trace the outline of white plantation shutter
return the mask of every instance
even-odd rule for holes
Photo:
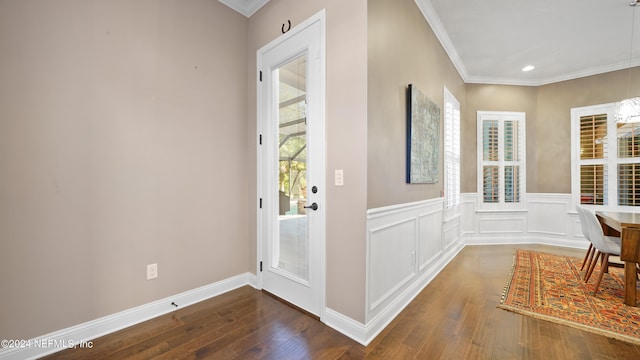
[[[445,171],[444,175],[445,181],[445,207],[450,210],[460,204],[460,162],[461,156],[460,151],[460,107],[459,103],[445,87],[444,92],[445,109],[444,116],[444,150],[445,148],[444,161]]]
[[[525,113],[491,112],[478,112],[479,155],[478,193],[480,194],[483,207],[496,208],[517,206],[521,208],[525,192],[525,146],[524,125]]]
[[[485,203],[499,203],[499,184],[500,180],[499,173],[499,145],[498,120],[492,120],[488,119],[482,121],[483,135],[482,144],[483,142],[483,198]]]
[[[491,165],[483,165],[483,198],[485,203],[499,203],[499,166]]]
[[[617,172],[618,180],[618,204],[621,206],[640,206],[640,123],[617,124],[618,158]]]
[[[620,206],[640,206],[640,190],[638,186],[640,183],[640,164],[618,164],[618,201]]]
[[[607,194],[606,172],[607,168],[606,164],[608,148],[607,143],[607,113],[583,116],[579,119],[580,133],[580,203],[584,204],[601,205],[606,204]]]
[[[505,202],[510,203],[516,203],[520,202],[520,165],[519,161],[521,157],[522,150],[520,147],[520,124],[518,121],[508,120],[504,122],[504,154],[505,162],[504,173],[505,195]]]
[[[572,157],[573,161],[572,178],[572,191],[576,204],[592,205],[603,208],[636,211],[633,207],[640,206],[640,123],[615,123],[615,104],[613,103],[572,109]]]

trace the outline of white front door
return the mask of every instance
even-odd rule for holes
[[[258,150],[258,192],[261,204],[258,215],[258,237],[259,287],[319,317],[324,295],[325,171],[324,88],[324,12],[321,12],[259,50],[257,61],[259,74],[258,93],[258,127],[260,143]]]

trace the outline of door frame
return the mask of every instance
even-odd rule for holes
[[[267,120],[269,116],[264,109],[264,96],[261,84],[262,55],[275,47],[280,45],[312,25],[319,24],[320,28],[319,40],[320,44],[318,58],[320,73],[318,77],[318,86],[319,92],[317,100],[316,114],[322,121],[322,125],[312,133],[312,137],[319,136],[322,140],[322,149],[318,157],[319,166],[323,174],[317,178],[317,186],[322,190],[316,198],[324,210],[315,214],[319,223],[320,232],[317,236],[319,243],[319,254],[310,253],[310,256],[317,256],[319,271],[318,288],[319,304],[318,315],[322,322],[325,316],[326,302],[326,194],[326,117],[325,113],[326,99],[326,10],[323,9],[287,32],[261,48],[257,52],[257,70],[258,78],[256,82],[257,92],[257,134],[258,144],[256,153],[257,163],[257,191],[259,206],[257,207],[256,226],[257,247],[256,260],[257,288],[261,290],[263,286],[262,265],[262,257],[264,248],[267,244],[268,229],[264,227],[264,211],[269,209],[262,208],[263,199],[268,195],[262,185],[265,176],[261,162],[262,134],[267,134]],[[269,199],[274,202],[278,199]]]

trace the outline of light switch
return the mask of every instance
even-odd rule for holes
[[[343,170],[341,169],[336,169],[334,175],[334,180],[335,186],[344,186],[344,179]]]

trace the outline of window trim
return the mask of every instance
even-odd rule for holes
[[[503,210],[524,209],[526,205],[526,159],[527,155],[526,138],[526,112],[481,111],[477,111],[477,196],[478,210]],[[499,120],[499,132],[498,141],[499,153],[503,153],[504,132],[503,127],[504,121],[516,121],[519,123],[520,159],[518,162],[519,166],[519,202],[505,202],[504,185],[504,167],[508,166],[501,156],[499,159],[499,173],[498,177],[499,193],[499,201],[495,203],[488,203],[484,202],[483,189],[483,166],[484,162],[483,157],[483,122],[489,117]]]
[[[573,108],[571,110],[571,201],[572,209],[579,205],[593,210],[610,211],[617,211],[638,212],[638,206],[620,206],[618,203],[618,164],[625,163],[640,163],[640,158],[618,158],[618,141],[607,141],[608,145],[607,152],[608,156],[604,161],[607,171],[607,205],[581,204],[580,199],[581,194],[580,173],[580,169],[581,161],[579,157],[580,145],[580,117],[601,114],[607,114],[607,136],[611,138],[611,134],[617,137],[617,126],[615,120],[615,113],[616,103],[606,103],[602,104]],[[636,159],[636,161],[629,160]]]

